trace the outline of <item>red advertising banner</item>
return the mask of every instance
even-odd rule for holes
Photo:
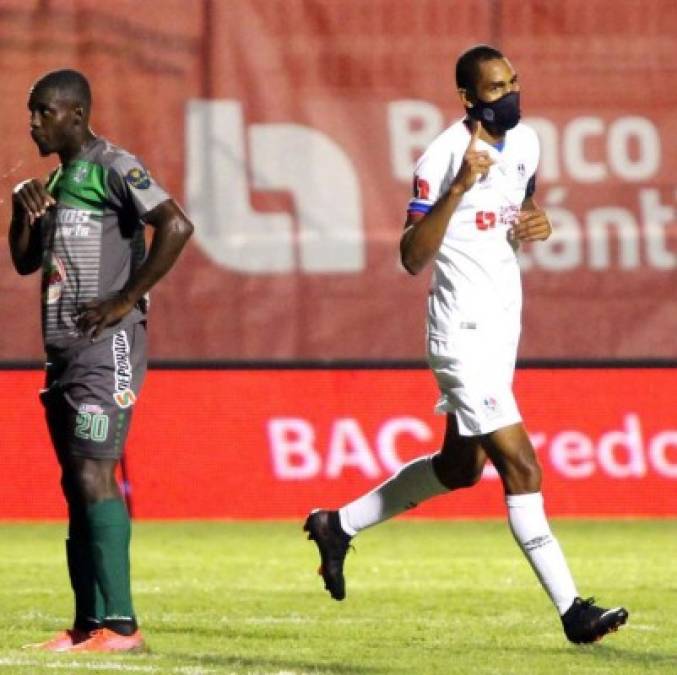
[[[66,66],[81,68],[93,81],[95,130],[139,155],[157,178],[181,201],[196,225],[196,234],[179,266],[154,290],[151,322],[152,356],[168,359],[422,359],[427,273],[413,280],[398,265],[398,248],[415,160],[431,140],[462,111],[454,88],[454,64],[459,52],[482,40],[500,45],[520,74],[525,119],[540,133],[542,152],[536,197],[548,210],[556,230],[552,239],[521,251],[526,300],[521,358],[677,358],[677,315],[674,290],[677,255],[675,180],[677,173],[677,4],[672,0],[575,0],[547,3],[536,0],[451,1],[447,0],[212,0],[145,2],[119,0],[112,11],[94,0],[4,0],[0,9],[0,48],[3,152],[0,158],[0,235],[7,229],[11,185],[32,175],[44,175],[55,161],[38,159],[27,130],[26,96],[29,85],[46,70]],[[0,312],[13,320],[0,334],[0,360],[39,358],[38,280],[20,278],[12,271],[6,246],[0,248]],[[15,315],[14,307],[36,308]]]
[[[424,370],[266,370],[160,371],[151,371],[137,407],[126,456],[136,518],[301,518],[311,507],[337,507],[381,482],[412,457],[437,451],[445,422],[431,412],[437,394],[431,373]],[[517,372],[516,394],[544,472],[544,493],[549,513],[554,516],[677,516],[677,422],[674,412],[677,370],[525,370]],[[6,412],[0,431],[0,446],[4,451],[4,477],[0,518],[52,518],[64,516],[56,461],[52,454],[37,397],[42,375],[34,371],[0,371],[0,408]],[[410,514],[436,518],[495,517],[504,515],[502,488],[495,471],[489,466],[478,486],[433,499]]]

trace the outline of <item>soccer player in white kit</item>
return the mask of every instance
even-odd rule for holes
[[[441,392],[435,411],[447,414],[446,434],[440,452],[413,460],[383,484],[336,511],[315,510],[308,516],[304,528],[319,548],[324,586],[337,601],[345,597],[343,565],[350,541],[359,531],[396,515],[431,497],[478,483],[487,459],[491,459],[503,482],[510,529],[560,615],[566,637],[574,643],[594,642],[626,622],[629,613],[622,607],[606,610],[580,598],[559,544],[552,533],[544,512],[541,491],[541,471],[511,388],[520,330],[521,283],[516,251],[520,242],[545,240],[553,231],[547,215],[533,200],[540,144],[534,130],[520,122],[519,83],[513,66],[496,48],[479,44],[460,55],[456,67],[458,94],[467,114],[437,137],[419,160],[415,170],[414,189],[401,242],[401,262],[412,275],[433,264],[432,287],[428,301],[427,355]]]

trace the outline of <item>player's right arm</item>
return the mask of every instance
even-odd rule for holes
[[[476,143],[481,131],[480,123],[475,121],[469,144],[463,157],[459,170],[447,191],[441,195],[427,213],[409,211],[400,243],[401,260],[404,267],[410,274],[415,275],[422,271],[436,255],[443,241],[450,219],[467,191],[471,189],[478,176],[487,174],[493,161],[486,151],[477,150]]]
[[[8,237],[12,261],[17,272],[22,275],[30,274],[41,268],[42,258],[42,247],[39,220],[56,201],[49,193],[43,183],[36,179],[30,179],[18,184],[14,189],[12,195],[12,216]]]

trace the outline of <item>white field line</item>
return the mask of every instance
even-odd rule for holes
[[[68,671],[69,672],[79,670],[85,671],[92,670],[101,670],[144,673],[176,673],[182,675],[204,675],[217,672],[215,669],[190,666],[168,668],[164,666],[144,665],[137,665],[120,662],[110,662],[102,661],[90,662],[72,661],[46,662],[22,658],[0,657],[0,669],[6,666],[28,668],[39,668]]]

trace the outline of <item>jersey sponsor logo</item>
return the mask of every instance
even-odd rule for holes
[[[56,221],[58,225],[83,225],[89,222],[91,214],[89,211],[81,209],[59,208],[56,213]]]
[[[90,228],[86,226],[80,225],[76,225],[74,226],[62,226],[61,231],[63,236],[69,238],[85,238],[89,237],[90,233]]]
[[[518,218],[519,211],[519,207],[510,205],[511,206],[502,206],[499,211],[498,215],[492,211],[477,211],[475,215],[475,222],[477,229],[483,231],[495,228],[498,223],[504,225],[511,226],[515,224]]]
[[[514,225],[517,222],[519,213],[519,206],[510,205],[508,206],[501,206],[499,213],[499,220],[502,224],[510,226]]]
[[[127,408],[133,405],[136,401],[136,397],[134,393],[131,389],[127,389],[114,395],[114,399],[119,408]]]
[[[478,230],[487,230],[491,228],[495,228],[496,222],[496,213],[489,211],[477,211],[476,213],[475,220],[476,226]]]
[[[42,286],[42,292],[43,302],[48,305],[56,303],[60,299],[66,276],[65,268],[62,262],[56,255],[52,254],[49,258],[46,259],[43,267]]]
[[[56,213],[56,222],[63,237],[70,238],[86,238],[90,236],[91,229],[88,224],[91,216],[90,211],[79,209],[69,209],[59,208]]]
[[[146,189],[150,187],[151,183],[150,177],[147,171],[140,167],[134,167],[128,171],[125,177],[126,182],[132,187],[138,189]]]
[[[130,349],[126,331],[122,330],[113,335],[112,349],[114,360],[114,366],[115,388],[113,395],[115,402],[120,408],[126,408],[131,406],[136,402],[136,397],[131,388],[132,376],[132,368],[130,360]]]

